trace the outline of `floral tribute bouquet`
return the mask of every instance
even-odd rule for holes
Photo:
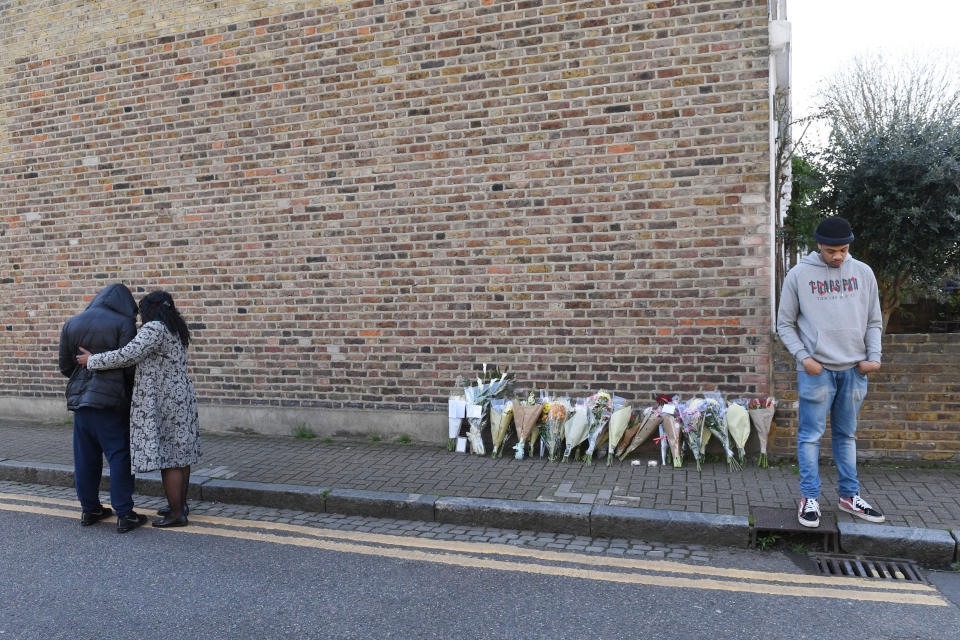
[[[750,421],[747,409],[737,402],[730,402],[726,408],[728,430],[738,450],[741,466],[743,465],[745,456],[745,445],[749,437],[750,431]]]
[[[706,415],[705,425],[709,432],[720,441],[727,458],[728,470],[740,470],[741,466],[737,461],[730,447],[730,435],[728,429],[726,414],[726,405],[720,392],[708,392],[704,394]]]
[[[694,456],[698,472],[702,470],[702,462],[704,454],[701,439],[701,434],[703,430],[703,415],[700,410],[700,405],[695,401],[699,400],[695,398],[688,403],[677,403],[676,417],[679,420],[682,436]]]
[[[609,440],[607,462],[607,466],[610,466],[617,446],[622,440],[632,417],[632,408],[628,405],[624,404],[612,412],[609,422]]]
[[[502,457],[502,453],[509,429],[513,421],[513,403],[509,400],[500,398],[491,400],[490,407],[490,416],[493,451],[491,457],[495,458]]]
[[[643,411],[632,411],[622,437],[616,447],[614,454],[619,457],[630,443],[633,437],[639,429],[643,416]]]
[[[544,405],[546,414],[541,423],[540,431],[541,439],[545,444],[550,461],[555,461],[560,453],[565,421],[572,411],[572,407],[568,398],[551,398]]]
[[[672,463],[675,468],[682,466],[681,449],[680,451],[682,437],[679,423],[676,416],[677,408],[676,404],[671,402],[661,406],[661,410],[662,418],[660,428],[661,433],[660,438],[661,446],[662,464],[666,465],[666,452],[664,442],[664,438],[670,450]]]
[[[644,409],[636,421],[636,427],[629,426],[617,450],[618,457],[621,461],[644,442],[659,428],[662,418],[659,408],[659,406],[652,406]]]
[[[541,409],[541,413],[536,424],[530,434],[528,445],[528,453],[531,457],[534,455],[536,442],[540,441],[540,455],[542,458],[545,446],[543,441],[539,440],[542,430],[542,426],[546,421],[550,407],[548,399],[548,395],[541,390],[539,393]],[[534,399],[534,395],[532,392],[529,398]]]
[[[514,423],[518,439],[518,443],[514,446],[516,459],[523,459],[525,447],[530,439],[541,416],[542,404],[536,398],[535,392],[531,391],[528,397],[522,400],[518,398],[513,401]]]
[[[485,448],[482,437],[482,430],[489,416],[490,406],[490,400],[504,396],[513,384],[513,375],[505,371],[502,373],[495,367],[490,371],[484,363],[482,376],[478,377],[476,386],[469,386],[464,388],[464,396],[466,400],[466,416],[470,426],[467,435],[471,448],[471,452],[478,455],[485,455]]]
[[[768,397],[765,401],[755,400],[750,401],[747,408],[750,420],[757,433],[760,444],[760,456],[758,464],[761,468],[768,468],[767,451],[767,446],[769,435],[772,429],[774,416],[777,402],[773,397]]]
[[[585,456],[586,464],[592,464],[593,454],[601,437],[605,432],[614,409],[613,396],[605,391],[601,390],[587,399],[590,407],[589,422],[587,438],[588,446]]]
[[[587,432],[589,421],[588,415],[591,408],[585,401],[580,401],[576,405],[572,414],[566,421],[564,425],[564,429],[565,449],[563,457],[563,462],[567,462],[573,449],[581,444],[587,437]]]

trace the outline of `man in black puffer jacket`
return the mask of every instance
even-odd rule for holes
[[[82,511],[81,526],[89,526],[111,515],[111,510],[102,506],[98,495],[104,454],[110,466],[110,488],[111,502],[118,516],[117,530],[122,533],[134,529],[147,521],[147,517],[133,512],[133,497],[134,481],[131,469],[129,442],[129,415],[135,368],[98,371],[91,371],[79,365],[76,358],[81,346],[95,354],[121,348],[136,335],[137,304],[128,288],[122,284],[113,284],[100,291],[83,312],[69,319],[62,329],[59,351],[59,366],[61,373],[69,378],[66,391],[67,408],[74,412],[74,446],[75,484]]]

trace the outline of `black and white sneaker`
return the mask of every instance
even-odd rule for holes
[[[821,513],[817,499],[807,498],[801,498],[798,510],[798,520],[801,525],[812,528],[819,527],[820,523]]]
[[[881,523],[885,521],[885,517],[882,513],[875,509],[858,495],[851,497],[840,497],[838,505],[839,509],[856,516],[867,521],[875,523]]]

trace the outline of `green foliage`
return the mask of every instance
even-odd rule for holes
[[[325,444],[329,444],[333,443],[333,439],[330,437],[326,437],[321,441],[324,442]]]
[[[957,281],[960,280],[960,275],[950,283],[950,288],[945,287],[940,293],[939,299],[941,303],[940,310],[938,314],[938,318],[945,321],[960,322],[960,287],[957,286]]]
[[[937,293],[942,286],[945,275],[960,269],[960,125],[929,123],[902,126],[869,134],[861,140],[849,140],[838,136],[833,138],[827,157],[831,167],[825,205],[830,211],[849,220],[857,237],[853,251],[873,268],[880,284],[883,308],[892,312],[899,304],[910,287]]]
[[[397,441],[402,444],[408,444],[412,441],[411,440],[409,436],[405,434],[402,434],[398,439]]]
[[[806,553],[808,550],[805,544],[801,543],[796,544],[792,545],[791,550],[796,553]]]
[[[775,534],[771,534],[766,536],[761,536],[757,538],[757,544],[761,550],[765,550],[773,545],[781,537]]]
[[[944,281],[960,272],[960,94],[954,69],[940,59],[894,61],[881,57],[857,60],[829,84],[824,94],[826,110],[830,117],[831,134],[819,164],[826,178],[824,196],[820,203],[825,213],[848,218],[857,237],[850,252],[870,265],[877,277],[885,323],[911,291],[935,297],[942,292]]]
[[[300,423],[293,427],[292,431],[292,435],[297,438],[306,439],[312,439],[316,437],[316,435],[306,424]]]
[[[784,246],[795,252],[805,253],[816,248],[816,242],[812,235],[814,230],[823,217],[819,202],[825,182],[825,176],[810,159],[796,154],[792,159],[791,199],[784,220],[782,230]]]
[[[382,437],[378,434],[371,434],[370,437],[371,441],[375,443],[380,441]]]

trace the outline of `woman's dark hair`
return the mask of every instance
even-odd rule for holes
[[[139,310],[143,324],[151,321],[158,320],[162,322],[173,335],[178,336],[185,349],[190,343],[190,331],[174,304],[172,297],[166,291],[158,290],[150,293],[142,298],[139,303]]]

